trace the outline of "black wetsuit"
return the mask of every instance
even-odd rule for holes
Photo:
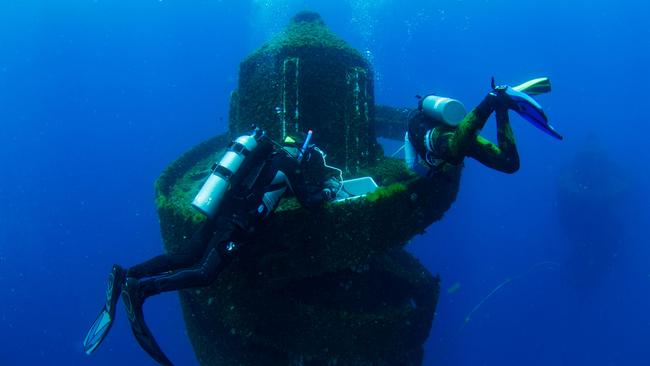
[[[240,245],[245,245],[253,236],[256,228],[275,207],[266,207],[261,203],[269,201],[265,196],[269,192],[282,195],[287,188],[291,190],[303,206],[310,207],[317,206],[334,197],[337,183],[331,180],[337,173],[325,166],[323,156],[317,148],[311,147],[305,154],[302,164],[289,152],[283,149],[266,146],[269,154],[253,165],[237,187],[233,187],[230,194],[226,195],[216,217],[205,221],[182,252],[160,255],[128,269],[125,277],[139,279],[139,291],[142,300],[158,293],[208,285],[213,282]]]

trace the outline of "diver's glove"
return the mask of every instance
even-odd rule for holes
[[[326,188],[321,191],[322,198],[324,202],[328,202],[333,200],[335,199],[337,195],[336,191],[330,188]]]
[[[523,91],[530,90],[535,94],[539,94],[550,91],[550,83],[547,78],[536,79],[520,85],[516,87],[512,87],[507,85],[496,85],[494,78],[492,78],[491,86],[493,92],[489,93],[495,97],[495,109],[511,109],[538,128],[550,135],[561,140],[564,138],[549,124],[547,117],[540,104]],[[535,85],[536,80],[541,82]]]

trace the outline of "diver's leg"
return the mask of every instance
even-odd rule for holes
[[[113,265],[108,281],[105,304],[83,340],[84,351],[89,354],[95,351],[106,337],[112,326],[115,315],[115,308],[125,282],[127,278],[135,278],[140,279],[146,277],[157,275],[177,269],[191,266],[199,260],[205,251],[207,244],[214,235],[218,222],[214,220],[206,220],[201,226],[183,252],[178,254],[166,254],[157,256],[149,260],[125,270],[117,264]]]
[[[214,281],[223,268],[229,255],[222,254],[223,250],[218,249],[216,245],[211,245],[202,259],[197,265],[191,268],[174,271],[166,274],[149,278],[139,281],[140,295],[143,300],[149,297],[163,292],[174,291],[188,288],[208,286]]]
[[[127,277],[133,277],[139,279],[156,275],[182,268],[190,267],[199,260],[205,251],[207,244],[215,234],[216,226],[214,221],[207,219],[195,233],[189,243],[184,247],[182,252],[171,254],[162,254],[129,268],[127,272]]]
[[[171,363],[160,348],[145,322],[142,306],[146,298],[158,293],[208,285],[213,282],[224,267],[230,257],[229,252],[228,240],[231,236],[231,230],[213,237],[204,256],[199,264],[192,268],[175,271],[165,274],[145,279],[141,281],[132,277],[127,278],[122,294],[122,298],[124,303],[134,336],[142,348],[154,359],[162,365],[171,365]]]
[[[166,253],[154,257],[146,261],[129,268],[127,272],[127,277],[130,277],[139,279],[159,275],[171,271],[190,266],[197,261],[200,256],[198,256],[194,253],[186,253],[172,254]]]

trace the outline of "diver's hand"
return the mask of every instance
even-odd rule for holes
[[[321,191],[321,193],[322,197],[325,202],[328,202],[334,200],[336,197],[336,192],[332,189],[330,188],[326,188]]]
[[[550,81],[546,78],[541,78],[535,79],[515,87],[504,85],[497,86],[492,77],[492,87],[493,91],[489,94],[494,96],[495,108],[497,111],[506,108],[517,112],[520,116],[556,139],[562,140],[564,138],[549,123],[548,118],[543,110],[542,106],[526,92],[531,91],[535,94],[542,94],[550,91]]]
[[[518,112],[519,107],[508,94],[508,89],[511,88],[509,85],[496,85],[494,77],[492,77],[491,81],[491,85],[492,91],[489,93],[494,97],[495,109],[511,109]]]

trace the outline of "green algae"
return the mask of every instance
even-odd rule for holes
[[[430,275],[412,256],[403,251],[393,251],[376,257],[364,267],[346,271],[333,276],[308,279],[298,283],[282,284],[262,273],[244,277],[239,272],[230,269],[207,291],[184,291],[182,297],[184,306],[193,306],[198,311],[190,316],[190,334],[218,333],[220,341],[209,347],[201,347],[197,355],[203,364],[234,364],[238,365],[269,364],[288,364],[277,354],[298,355],[311,360],[338,359],[341,364],[368,364],[369,360],[384,360],[373,364],[398,364],[419,365],[419,362],[404,363],[405,354],[418,354],[431,326],[439,292],[439,279]],[[224,295],[208,304],[207,295],[212,289]],[[229,361],[224,348],[239,354]],[[254,288],[254,291],[235,291],[239,287]],[[269,356],[281,359],[272,363],[266,363]],[[250,354],[253,348],[259,357]],[[204,304],[199,309],[195,304]]]
[[[328,204],[311,210],[301,207],[295,198],[284,198],[274,213],[258,231],[254,242],[241,248],[239,254],[211,286],[181,291],[180,296],[188,335],[201,365],[320,365],[334,362],[338,365],[415,366],[422,364],[422,347],[431,326],[439,293],[439,280],[403,249],[410,240],[441,218],[455,200],[462,167],[444,166],[430,180],[414,175],[401,160],[385,157],[375,138],[375,115],[373,73],[368,63],[358,52],[334,35],[314,13],[302,13],[296,16],[285,32],[242,62],[238,89],[231,94],[229,132],[197,145],[167,167],[156,183],[156,203],[165,247],[168,252],[182,251],[204,218],[192,210],[190,203],[209,174],[209,167],[220,158],[231,138],[250,131],[252,121],[278,141],[286,134],[298,135],[308,129],[315,130],[314,142],[328,153],[328,163],[344,169],[346,178],[371,176],[381,187],[364,198]],[[383,107],[381,121],[391,127],[392,135],[398,136],[397,126],[404,113]]]
[[[299,206],[294,198],[287,198],[260,231],[260,239],[241,253],[212,286],[202,289],[182,291],[181,296],[188,333],[202,365],[255,365],[262,361],[251,354],[252,349],[270,365],[284,365],[291,354],[315,360],[338,358],[344,364],[357,365],[372,359],[391,365],[409,355],[418,366],[421,345],[428,332],[438,294],[438,282],[400,248],[444,214],[455,198],[460,170],[444,171],[434,178],[436,183],[414,176],[399,159],[384,158],[362,172],[387,185],[363,199],[328,204],[316,210],[309,211]],[[188,205],[209,173],[207,169],[224,151],[212,143],[213,139],[197,147],[204,155],[191,151],[182,157],[183,164],[172,164],[158,182],[174,182],[172,186],[158,190],[158,211],[167,251],[179,250],[198,226],[197,216]],[[357,282],[366,284],[377,278],[387,278],[376,273],[388,273],[395,288],[409,289],[399,304],[382,308],[366,308],[363,312],[352,309],[334,309],[325,305],[330,298],[352,306],[365,286],[359,285],[357,292],[326,290],[323,284],[353,275]],[[419,297],[429,305],[419,307],[416,313],[406,298]],[[322,294],[305,295],[308,285],[321,290]],[[387,351],[383,354],[371,354],[379,346]],[[402,265],[390,257],[401,257]],[[214,151],[204,149],[207,143]],[[215,139],[223,142],[224,135]]]

